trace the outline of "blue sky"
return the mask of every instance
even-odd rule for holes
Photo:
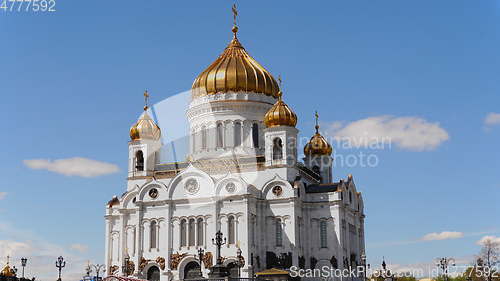
[[[335,167],[334,173],[336,180],[352,174],[365,199],[367,256],[372,264],[379,264],[383,255],[393,264],[408,265],[428,262],[439,256],[469,257],[480,250],[476,242],[485,235],[500,236],[500,164],[500,125],[495,120],[485,124],[489,113],[500,113],[500,20],[500,1],[443,0],[367,1],[239,1],[239,38],[250,54],[275,75],[282,74],[285,101],[298,113],[301,136],[309,137],[313,132],[314,110],[319,110],[324,132],[351,133],[372,118],[386,116],[391,121],[378,127],[382,133],[394,133],[391,126],[400,121],[421,123],[425,136],[395,141],[391,148],[377,151],[335,148],[339,154],[364,152],[375,153],[379,161],[376,167]],[[115,194],[121,194],[125,189],[128,129],[141,113],[143,90],[149,89],[154,103],[189,89],[194,78],[220,54],[230,39],[232,1],[90,1],[57,1],[55,13],[0,12],[0,81],[2,130],[0,202],[0,255],[15,242],[30,244],[18,252],[42,248],[51,256],[61,252],[74,261],[68,270],[76,274],[83,260],[103,262],[104,232],[104,204]],[[48,171],[30,169],[23,161],[31,159],[65,159],[81,157],[117,165],[120,171],[96,177],[68,176]],[[424,235],[445,231],[462,233],[462,238],[422,241]],[[435,128],[444,138],[432,139]],[[162,124],[163,134],[168,134],[168,124]],[[54,276],[54,269],[47,269],[47,276]],[[434,145],[423,144],[419,141],[430,141]]]

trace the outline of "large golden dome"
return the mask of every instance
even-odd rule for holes
[[[286,103],[284,103],[282,99],[282,94],[280,90],[278,93],[278,100],[273,106],[265,115],[264,119],[264,123],[268,128],[273,127],[282,126],[286,126],[295,127],[297,123],[297,116]]]
[[[305,145],[304,150],[304,154],[307,156],[322,156],[326,155],[330,156],[332,154],[333,150],[332,146],[328,143],[326,139],[319,133],[318,116],[317,112],[316,115],[316,127],[315,125],[316,132],[311,138],[309,142]]]
[[[278,98],[279,86],[271,74],[248,54],[236,36],[238,28],[234,25],[233,30],[234,36],[232,40],[221,55],[206,69],[194,80],[192,87],[192,94],[193,98],[206,95],[211,95],[219,93],[236,92],[248,92],[264,94]]]

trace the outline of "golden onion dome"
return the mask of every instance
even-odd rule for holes
[[[232,40],[221,55],[194,80],[192,87],[192,94],[193,98],[206,95],[212,95],[220,93],[237,92],[247,92],[263,94],[277,98],[278,96],[279,87],[275,79],[268,71],[249,55],[239,41],[236,34],[238,30],[237,26],[233,26],[232,30],[234,35]]]
[[[161,135],[161,131],[159,127],[151,118],[147,112],[147,107],[146,109],[135,124],[130,128],[130,137],[132,141],[141,140],[159,140]]]
[[[280,126],[286,126],[295,127],[297,123],[297,116],[292,110],[282,99],[282,94],[280,90],[278,93],[278,100],[265,115],[264,119],[264,123],[268,128]]]
[[[315,125],[316,132],[311,138],[309,142],[305,145],[304,150],[304,154],[307,156],[321,156],[326,155],[330,156],[332,154],[333,150],[332,146],[328,143],[326,139],[319,133],[318,116],[317,112],[315,115],[316,117],[316,127]]]
[[[159,127],[152,119],[147,112],[148,108],[148,104],[149,94],[146,90],[143,95],[144,95],[145,102],[144,111],[137,121],[130,129],[130,137],[132,141],[143,140],[159,140],[161,136],[161,131]]]

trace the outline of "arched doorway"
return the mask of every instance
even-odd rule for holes
[[[150,281],[159,281],[160,279],[160,271],[158,267],[157,266],[153,266],[149,268],[147,272],[147,280]]]
[[[238,266],[235,262],[231,262],[227,264],[227,266],[229,273],[229,277],[234,278],[238,278],[239,276]]]
[[[200,265],[195,261],[190,261],[184,268],[184,279],[190,279],[199,278],[201,274],[201,272]]]

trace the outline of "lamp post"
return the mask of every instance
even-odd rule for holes
[[[22,277],[24,280],[25,276],[25,267],[27,263],[27,258],[21,258],[22,273]]]
[[[227,243],[227,239],[225,238],[223,239],[222,237],[223,235],[221,231],[219,229],[216,234],[216,239],[212,238],[212,243],[217,247],[216,252],[216,257],[217,265],[221,265],[222,264],[221,253],[221,246],[226,244]]]
[[[66,262],[65,262],[63,257],[61,256],[59,256],[56,262],[56,267],[57,267],[59,272],[58,277],[58,281],[61,281],[61,275],[62,267],[63,269],[66,265]]]
[[[224,236],[220,230],[216,232],[216,237],[212,239],[212,243],[216,246],[216,257],[217,261],[216,265],[211,268],[209,273],[209,277],[212,278],[221,278],[229,276],[229,274],[228,269],[224,266],[223,265],[223,261],[221,255],[221,246],[226,244],[226,238],[221,237]]]
[[[455,266],[455,260],[452,258],[446,257],[442,257],[444,258],[438,258],[437,264],[436,265],[443,271],[444,279],[446,281],[448,281],[448,269],[450,265],[453,266]]]
[[[202,266],[204,254],[204,249],[200,247],[198,250],[198,252],[197,257],[195,254],[195,259],[196,257],[199,261],[200,267],[199,266],[200,270],[199,275],[201,278],[203,275],[202,270]]]
[[[361,255],[361,259],[364,270],[363,277],[365,278],[362,280],[366,280],[367,274],[367,263],[366,265],[367,258],[365,253],[363,252]]]
[[[90,265],[93,267],[96,273],[96,281],[99,281],[100,279],[99,275],[101,271],[105,270],[104,269],[105,264],[104,266],[104,264],[98,264],[92,265],[94,264]]]
[[[124,258],[124,263],[122,267],[122,271],[124,276],[129,276],[130,272],[129,274],[129,267],[130,257],[127,252]]]
[[[237,250],[238,266],[238,277],[241,277],[241,268],[243,264],[242,263],[242,257],[243,259],[242,252],[242,251],[239,247]]]

